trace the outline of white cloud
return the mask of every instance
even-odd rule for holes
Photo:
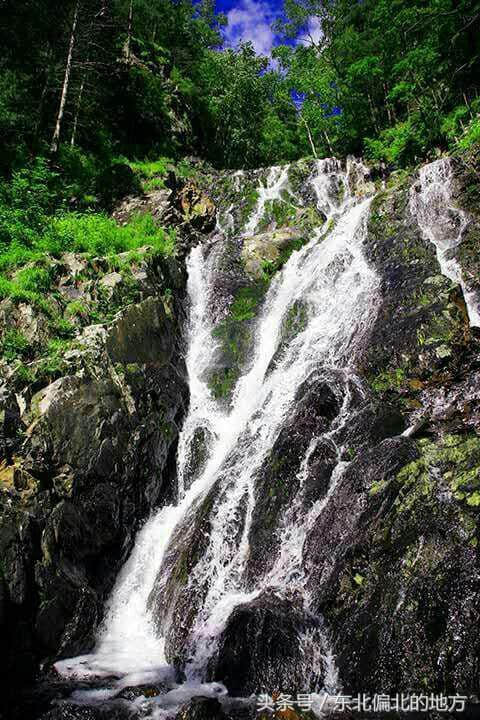
[[[316,46],[322,40],[323,36],[323,31],[321,26],[321,22],[319,17],[312,17],[309,21],[306,31],[298,38],[298,44],[309,45],[315,44]]]
[[[268,2],[251,0],[241,0],[238,4],[227,13],[228,24],[224,30],[224,35],[227,46],[235,47],[240,41],[251,42],[257,54],[262,55],[269,55],[275,40],[275,34],[272,30],[271,26],[276,16]]]

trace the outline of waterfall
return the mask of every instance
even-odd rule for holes
[[[256,207],[245,227],[244,232],[246,236],[254,234],[265,209],[267,202],[280,199],[282,191],[286,188],[288,181],[288,166],[273,166],[270,170],[267,178],[266,185],[260,183],[258,190],[258,198]]]
[[[165,656],[165,639],[160,636],[154,608],[163,607],[163,629],[168,632],[171,621],[169,586],[171,570],[190,528],[208,499],[209,530],[202,552],[187,579],[195,616],[188,630],[186,676],[194,688],[204,682],[206,669],[227,622],[235,608],[269,592],[281,597],[296,593],[306,613],[311,611],[303,551],[306,537],[336,489],[348,464],[344,457],[340,432],[353,413],[351,395],[362,394],[362,385],[354,372],[355,360],[377,310],[378,279],[361,252],[371,199],[355,195],[350,176],[353,160],[344,171],[337,160],[321,160],[308,182],[319,208],[328,217],[301,249],[293,252],[285,266],[272,279],[254,327],[254,351],[243,375],[238,380],[229,407],[213,398],[207,382],[208,369],[217,348],[211,309],[216,267],[216,253],[221,247],[221,235],[211,247],[194,247],[188,261],[188,292],[190,300],[187,363],[191,400],[178,445],[178,503],[160,509],[139,532],[133,552],[119,576],[107,609],[106,617],[93,654],[57,663],[57,670],[72,677],[120,675],[122,687],[134,678],[173,678]],[[268,564],[252,570],[250,541],[257,497],[257,479],[280,433],[294,410],[298,391],[314,378],[332,386],[338,398],[339,412],[327,429],[309,441],[296,479],[297,490],[278,527],[274,551]],[[332,447],[336,464],[326,494],[309,503],[305,501],[305,479],[308,465],[320,441]],[[259,187],[257,205],[245,226],[243,236],[254,234],[269,200],[278,200],[288,185],[288,167],[271,169],[265,185]],[[334,659],[319,620],[319,635],[306,633],[301,640],[307,655],[312,645],[319,649],[327,672],[322,685],[333,691],[339,684]],[[200,431],[205,434],[208,450],[203,468],[191,482],[187,479],[193,444]],[[300,301],[305,309],[305,323],[296,335],[282,344],[282,328],[289,311]],[[219,686],[202,685],[202,694],[219,692]]]
[[[412,187],[410,199],[410,206],[412,214],[416,217],[423,234],[436,247],[437,257],[442,274],[447,277],[462,288],[471,326],[480,327],[480,303],[476,293],[467,287],[461,268],[455,257],[455,251],[461,243],[469,221],[467,214],[462,210],[453,206],[451,197],[453,177],[452,164],[450,158],[443,158],[421,168],[419,174],[419,184]]]

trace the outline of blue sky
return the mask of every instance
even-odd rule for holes
[[[268,55],[274,45],[278,44],[281,40],[272,31],[271,26],[275,19],[281,15],[283,4],[282,0],[217,0],[217,11],[226,13],[228,20],[228,25],[224,31],[226,44],[233,47],[240,41],[250,41],[258,54]],[[310,35],[316,39],[318,37],[319,29],[313,20],[308,30]],[[309,43],[308,35],[299,38],[299,42]]]
[[[272,47],[278,41],[270,26],[282,11],[282,0],[217,0],[217,6],[218,10],[225,13],[228,19],[228,25],[225,29],[224,33],[227,44],[234,47],[240,40],[251,41],[258,54],[269,54]]]

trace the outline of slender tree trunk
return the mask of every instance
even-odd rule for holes
[[[390,125],[394,124],[393,123],[393,115],[392,110],[389,103],[388,96],[388,89],[386,84],[384,81],[383,85],[384,95],[384,102],[387,112],[388,120]]]
[[[371,116],[374,129],[377,134],[379,133],[379,128],[377,122],[375,110],[371,95],[369,91],[367,91],[367,95],[370,109]]]
[[[133,0],[130,0],[128,21],[127,38],[125,48],[125,57],[127,64],[130,60],[131,48],[131,41],[133,21]]]
[[[48,74],[44,83],[40,99],[37,110],[36,120],[35,122],[34,131],[35,137],[38,137],[41,124],[44,105],[45,99],[49,85],[49,79]]]
[[[76,107],[74,121],[72,132],[71,141],[70,143],[73,148],[75,146],[78,123],[81,106],[82,102],[82,98],[86,80],[86,72],[83,76],[80,87]]]
[[[329,151],[332,156],[334,155],[333,148],[331,144],[329,136],[326,130],[324,128],[323,132],[329,149]]]
[[[51,148],[52,154],[55,154],[58,150],[61,132],[62,121],[63,119],[70,81],[71,74],[73,53],[75,45],[78,19],[80,4],[80,0],[77,0],[74,13],[69,46],[61,97],[55,128],[52,139]]]
[[[307,122],[300,112],[300,117],[306,129],[308,138],[312,151],[313,154],[315,158],[318,158],[317,152],[315,146],[311,133],[310,129]]]

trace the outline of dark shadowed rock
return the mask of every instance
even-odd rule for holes
[[[78,328],[78,341],[62,367],[64,374],[40,387],[15,385],[15,376],[8,377],[0,408],[7,465],[0,464],[0,542],[4,627],[0,668],[4,678],[12,677],[12,689],[33,671],[40,658],[74,656],[92,649],[95,631],[103,613],[103,603],[111,589],[117,573],[131,547],[138,524],[159,501],[173,493],[171,479],[178,429],[188,399],[182,348],[184,273],[169,262],[154,257],[141,260],[145,269],[114,296],[119,309],[113,319],[102,324]],[[103,260],[99,258],[97,271],[91,265],[92,285],[101,274]],[[171,293],[167,302],[162,296],[167,287]]]
[[[263,464],[256,474],[255,492],[256,498],[250,535],[250,552],[248,562],[248,574],[251,581],[270,566],[275,558],[274,550],[280,540],[276,531],[280,518],[286,511],[299,488],[300,478],[300,469],[312,439],[320,436],[327,431],[338,414],[342,399],[343,379],[340,374],[330,371],[326,373],[313,373],[298,390],[292,415],[288,417]],[[307,470],[307,504],[325,494],[336,459],[336,450],[330,441],[324,440],[323,445],[323,460],[321,460],[322,450],[318,447],[317,460]]]
[[[140,185],[138,179],[129,165],[125,163],[117,162],[106,168],[99,176],[97,180],[98,193],[102,201],[103,205],[111,209],[123,198],[127,195],[140,190]]]
[[[174,720],[226,720],[227,717],[223,711],[221,704],[216,698],[201,697],[197,697],[192,699],[189,703],[182,707],[176,716]]]
[[[266,585],[283,536],[309,514],[291,581],[279,597],[271,589],[233,609],[213,649],[207,678],[225,683],[231,694],[303,692],[320,688],[325,675],[324,629],[346,692],[478,692],[480,646],[479,525],[480,488],[480,371],[479,330],[470,328],[462,289],[441,274],[434,246],[424,238],[408,201],[414,177],[391,176],[372,202],[364,245],[365,258],[378,277],[378,291],[365,333],[344,369],[318,367],[297,390],[291,411],[255,467],[254,481],[235,506],[215,553],[219,569],[239,547],[246,519],[251,519],[248,553],[242,554],[241,577],[228,578],[246,592]],[[90,650],[107,596],[142,519],[152,509],[174,497],[173,477],[178,429],[187,402],[182,340],[184,275],[181,263],[151,258],[146,250],[127,279],[104,258],[66,257],[54,262],[57,304],[81,298],[103,319],[94,325],[82,308],[75,317],[76,342],[46,383],[38,373],[35,352],[50,339],[48,322],[26,303],[0,302],[0,329],[12,325],[28,336],[36,381],[22,384],[18,369],[1,364],[0,444],[6,459],[0,466],[0,625],[5,643],[0,660],[0,673],[12,687],[17,676],[32,676],[39,658],[78,654]],[[268,171],[207,174],[186,182],[172,177],[169,190],[124,203],[119,219],[142,207],[164,225],[174,217],[181,227],[180,258],[215,222],[214,197],[224,235],[216,233],[206,253],[212,277],[207,300],[217,345],[204,379],[226,409],[237,381],[252,361],[256,327],[271,280],[289,246],[323,222],[325,208],[317,210],[315,189],[307,180],[316,170],[317,162],[293,163],[280,201],[266,203],[257,234],[249,240],[241,232],[257,207],[259,182],[265,183]],[[212,486],[201,495],[176,529],[148,601],[158,632],[165,636],[167,657],[182,678],[194,651],[192,629],[212,580],[212,573],[195,572],[208,549],[214,524],[234,486],[235,455],[256,440],[245,430]],[[455,162],[459,174],[454,200],[469,213],[464,241],[455,251],[470,288],[478,288],[479,207],[465,207],[462,196],[479,197],[476,175]],[[48,709],[47,720],[123,720],[128,704],[84,708],[67,703]],[[283,318],[279,346],[267,372],[269,378],[289,343],[304,330],[310,306],[300,297]],[[180,710],[177,720],[218,720],[238,718],[231,704],[198,697]],[[193,441],[185,479],[187,487],[204,466],[211,437],[202,426]],[[345,188],[339,177],[339,162],[326,160],[332,201],[341,203]],[[360,165],[347,178],[359,197],[373,191],[368,174]],[[330,261],[326,271],[333,287],[351,260],[347,253]],[[129,687],[121,693],[126,702],[158,688]],[[47,701],[68,699],[71,688],[53,686]],[[310,604],[308,613],[300,596],[304,579]]]
[[[138,715],[131,706],[121,702],[115,703],[110,703],[104,706],[85,706],[63,703],[37,718],[31,720],[134,720]]]
[[[131,702],[140,697],[151,698],[162,694],[168,692],[168,687],[161,685],[141,685],[137,686],[126,687],[118,694],[117,698],[126,700]]]
[[[202,472],[208,458],[208,451],[210,443],[213,441],[213,436],[210,430],[206,427],[199,427],[195,429],[194,436],[188,450],[189,454],[185,463],[184,478],[184,482],[185,488],[189,488],[192,483]]]
[[[228,620],[221,637],[219,648],[211,662],[208,671],[209,679],[222,682],[232,696],[247,696],[251,694],[305,691],[306,669],[311,658],[303,657],[301,649],[301,634],[308,632],[315,632],[318,628],[315,619],[307,615],[294,603],[273,595],[264,594],[251,602],[236,607]]]

